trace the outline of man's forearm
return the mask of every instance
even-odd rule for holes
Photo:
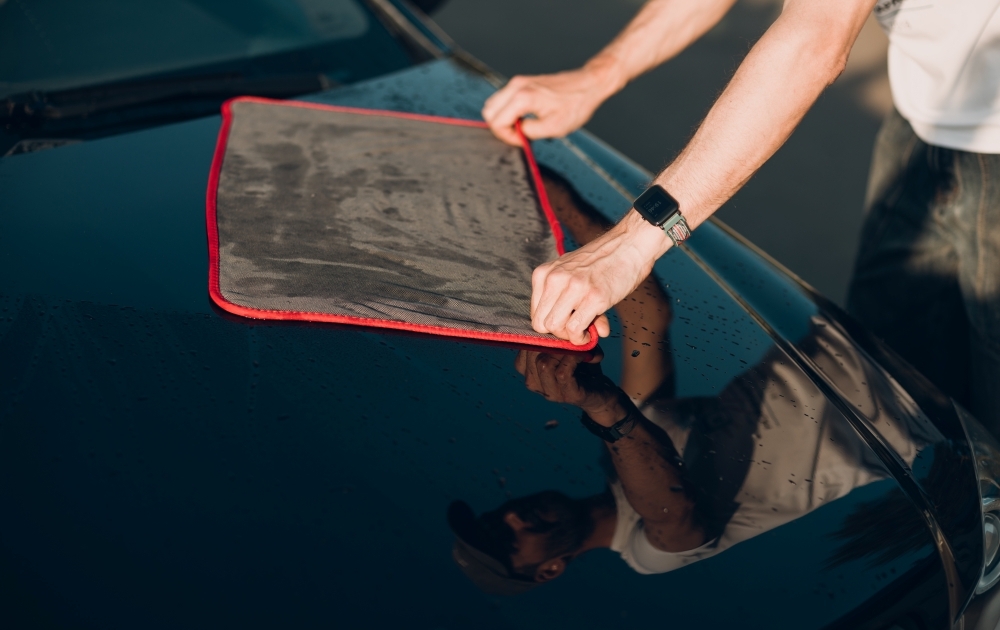
[[[521,145],[521,137],[514,127],[521,120],[521,131],[529,139],[563,136],[583,126],[602,103],[636,77],[678,53],[717,22],[736,0],[651,0],[615,39],[582,68],[548,75],[516,76],[485,102],[482,113],[484,119],[498,138],[512,145]]]
[[[783,143],[824,89],[837,78],[844,67],[850,50],[876,0],[786,0],[781,16],[752,49],[687,146],[666,170],[654,180],[678,199],[680,211],[691,229],[696,228],[730,198]],[[662,230],[645,221],[636,211],[630,211],[616,226],[586,246],[538,267],[533,274],[531,312],[533,329],[581,344],[589,341],[588,325],[602,322],[602,313],[632,292],[651,271],[654,262],[670,248],[673,242]],[[607,324],[597,331],[607,335]]]
[[[790,0],[779,18],[752,49],[687,146],[678,157],[656,180],[677,198],[688,223],[693,228],[705,220],[747,182],[754,172],[780,148],[824,89],[838,77],[846,64],[850,50],[875,0]]]
[[[675,56],[713,27],[734,4],[736,0],[649,0],[615,39],[583,67],[601,77],[608,96],[618,91],[635,78]]]
[[[625,438],[607,446],[612,460],[628,502],[644,520],[647,537],[656,548],[666,551],[682,551],[700,546],[703,542],[704,532],[696,521],[694,501],[686,493],[680,472],[672,461],[675,453],[668,445],[669,439],[660,428],[643,418]],[[599,417],[591,416],[595,421],[609,427],[617,414],[624,415],[624,411],[619,405],[616,409],[608,409]]]

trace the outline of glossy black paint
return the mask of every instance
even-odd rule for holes
[[[381,23],[377,12],[361,1],[357,8],[363,12],[369,25],[360,36],[261,55],[202,64],[134,79],[71,88],[6,95],[0,102],[0,155],[28,152],[39,146],[61,145],[215,114],[225,100],[242,95],[289,98],[340,85],[346,85],[398,70],[432,57],[426,51],[398,39]],[[51,57],[87,56],[87,51],[72,50],[80,42],[59,42],[49,42]],[[16,41],[9,47],[8,54],[24,54]],[[266,15],[248,14],[244,8],[245,17],[266,19]],[[267,8],[253,7],[260,14]],[[36,34],[44,41],[45,31]]]
[[[0,160],[0,475],[0,502],[11,508],[0,522],[0,606],[17,627],[270,627],[621,627],[668,623],[682,627],[875,627],[904,618],[926,627],[946,627],[970,596],[980,550],[976,481],[961,423],[886,353],[831,308],[715,225],[702,226],[684,251],[672,251],[655,269],[674,302],[673,342],[679,394],[710,396],[777,347],[844,414],[843,429],[858,433],[891,476],[688,568],[660,575],[639,576],[609,552],[590,552],[557,581],[515,599],[491,598],[474,589],[452,563],[444,508],[459,497],[481,512],[512,497],[554,487],[574,496],[601,491],[600,445],[578,424],[576,409],[547,402],[524,389],[510,349],[332,326],[274,324],[224,317],[208,305],[203,196],[219,121],[215,116]],[[859,356],[872,355],[899,422],[918,424],[931,439],[908,465],[881,442],[879,428],[851,409],[852,395],[800,353],[811,322],[818,320],[857,340]],[[475,118],[492,85],[460,63],[439,61],[366,83],[311,96],[321,102]],[[570,183],[581,198],[611,219],[625,210],[648,176],[584,133],[536,145],[539,160]],[[855,557],[833,563],[852,514],[869,519]],[[605,343],[604,372],[617,381],[622,362],[618,325]],[[888,555],[899,526],[912,533],[909,542]],[[930,535],[936,526],[948,543],[944,548]]]

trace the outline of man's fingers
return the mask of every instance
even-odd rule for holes
[[[520,77],[514,77],[502,88],[489,97],[484,104],[482,112],[483,118],[488,122],[495,118],[500,111],[508,104],[511,99],[522,87],[522,82]]]
[[[549,333],[578,345],[588,344],[590,340],[588,329],[593,319],[603,311],[599,307],[587,300],[587,283],[561,270],[549,273],[540,267],[533,275],[533,299],[532,326],[537,332]]]
[[[607,336],[609,329],[606,317],[602,314],[606,307],[593,295],[589,295],[582,299],[576,308],[567,318],[564,327],[566,338],[576,345],[583,345],[591,342],[591,334],[589,330],[592,323],[598,328],[598,336]],[[607,329],[604,335],[601,335],[600,324]]]
[[[542,393],[540,382],[538,377],[537,362],[539,355],[537,352],[530,352],[526,354],[525,370],[524,374],[526,388],[537,393]]]
[[[521,146],[521,139],[512,125],[505,126],[498,123],[490,123],[490,129],[495,136],[504,143],[514,146]]]
[[[540,354],[536,362],[537,371],[539,382],[543,395],[547,398],[559,398],[560,388],[555,373],[560,361],[559,357],[547,354]]]
[[[517,372],[524,376],[526,373],[526,366],[528,358],[529,351],[522,350],[516,355],[514,365]]]
[[[545,263],[534,269],[531,280],[532,284],[530,315],[533,320],[538,309],[539,304],[543,294],[545,285],[545,281],[553,263]]]
[[[595,346],[592,350],[588,351],[585,356],[587,357],[584,363],[593,364],[597,364],[601,362],[604,357],[604,353],[600,346]]]
[[[539,134],[539,128],[544,129],[545,125],[542,121],[536,118],[527,118],[522,120],[521,127],[523,134],[529,139],[536,139],[544,136],[544,133]]]
[[[519,147],[522,145],[521,138],[517,133],[513,126],[506,126],[497,125],[489,127],[496,138],[509,145]]]
[[[551,116],[536,118],[525,118],[522,122],[522,130],[526,137],[532,140],[537,139],[548,138],[565,135],[564,131],[556,126],[556,121],[553,120]]]
[[[497,114],[507,102],[510,98],[512,92],[505,87],[489,97],[484,104],[481,114],[484,120],[489,123],[495,118]]]
[[[550,333],[564,339],[570,339],[567,325],[575,311],[575,305],[578,301],[573,294],[571,289],[563,292],[547,311],[542,324]]]
[[[570,329],[567,328],[565,336],[569,341],[575,345],[586,345],[590,343],[591,339],[591,335],[588,329],[584,328],[582,331]]]
[[[599,337],[605,338],[609,336],[610,332],[610,324],[608,318],[605,314],[601,314],[593,321]]]
[[[578,364],[582,361],[580,358],[569,355],[564,355],[554,371],[554,378],[561,386],[574,380],[574,373]]]
[[[568,340],[577,345],[589,343],[590,339],[589,326],[596,316],[604,311],[596,301],[586,282],[576,277],[564,281],[566,288],[560,295],[551,308],[545,321],[545,326],[554,334]]]
[[[533,276],[533,301],[537,292],[537,301],[533,310],[532,320],[536,330],[542,332],[539,326],[552,333],[562,329],[567,318],[576,306],[576,301],[585,284],[564,268],[572,253],[537,269]]]
[[[526,76],[518,75],[511,78],[503,87],[492,94],[485,102],[482,112],[484,119],[488,120],[492,117],[494,117],[508,104],[513,97],[531,82],[531,78]]]
[[[531,316],[533,328],[538,332],[555,334],[561,329],[566,317],[560,318],[553,310],[558,308],[567,312],[573,308],[565,306],[573,297],[566,295],[567,287],[549,274],[541,281],[533,284],[533,299],[536,303]]]
[[[513,94],[507,102],[487,121],[491,129],[498,138],[510,144],[520,146],[521,140],[515,129],[516,122],[534,110],[534,100],[531,93],[523,89]]]

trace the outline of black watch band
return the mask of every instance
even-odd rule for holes
[[[583,410],[581,417],[581,422],[586,429],[596,436],[609,443],[613,443],[625,437],[632,431],[639,420],[639,411],[631,401],[626,399],[627,401],[625,417],[609,427],[604,426],[596,422]]]

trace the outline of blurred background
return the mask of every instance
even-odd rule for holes
[[[854,47],[845,73],[825,92],[787,143],[717,215],[831,299],[843,305],[860,227],[868,168],[874,137],[882,118],[891,108],[885,58],[887,39],[871,17]],[[740,0],[722,22],[684,53],[629,85],[600,109],[586,128],[649,170],[658,171],[681,150],[746,53],[779,14],[782,0]],[[615,36],[644,2],[637,0],[449,0],[432,17],[462,47],[503,75],[550,73],[579,66]]]

